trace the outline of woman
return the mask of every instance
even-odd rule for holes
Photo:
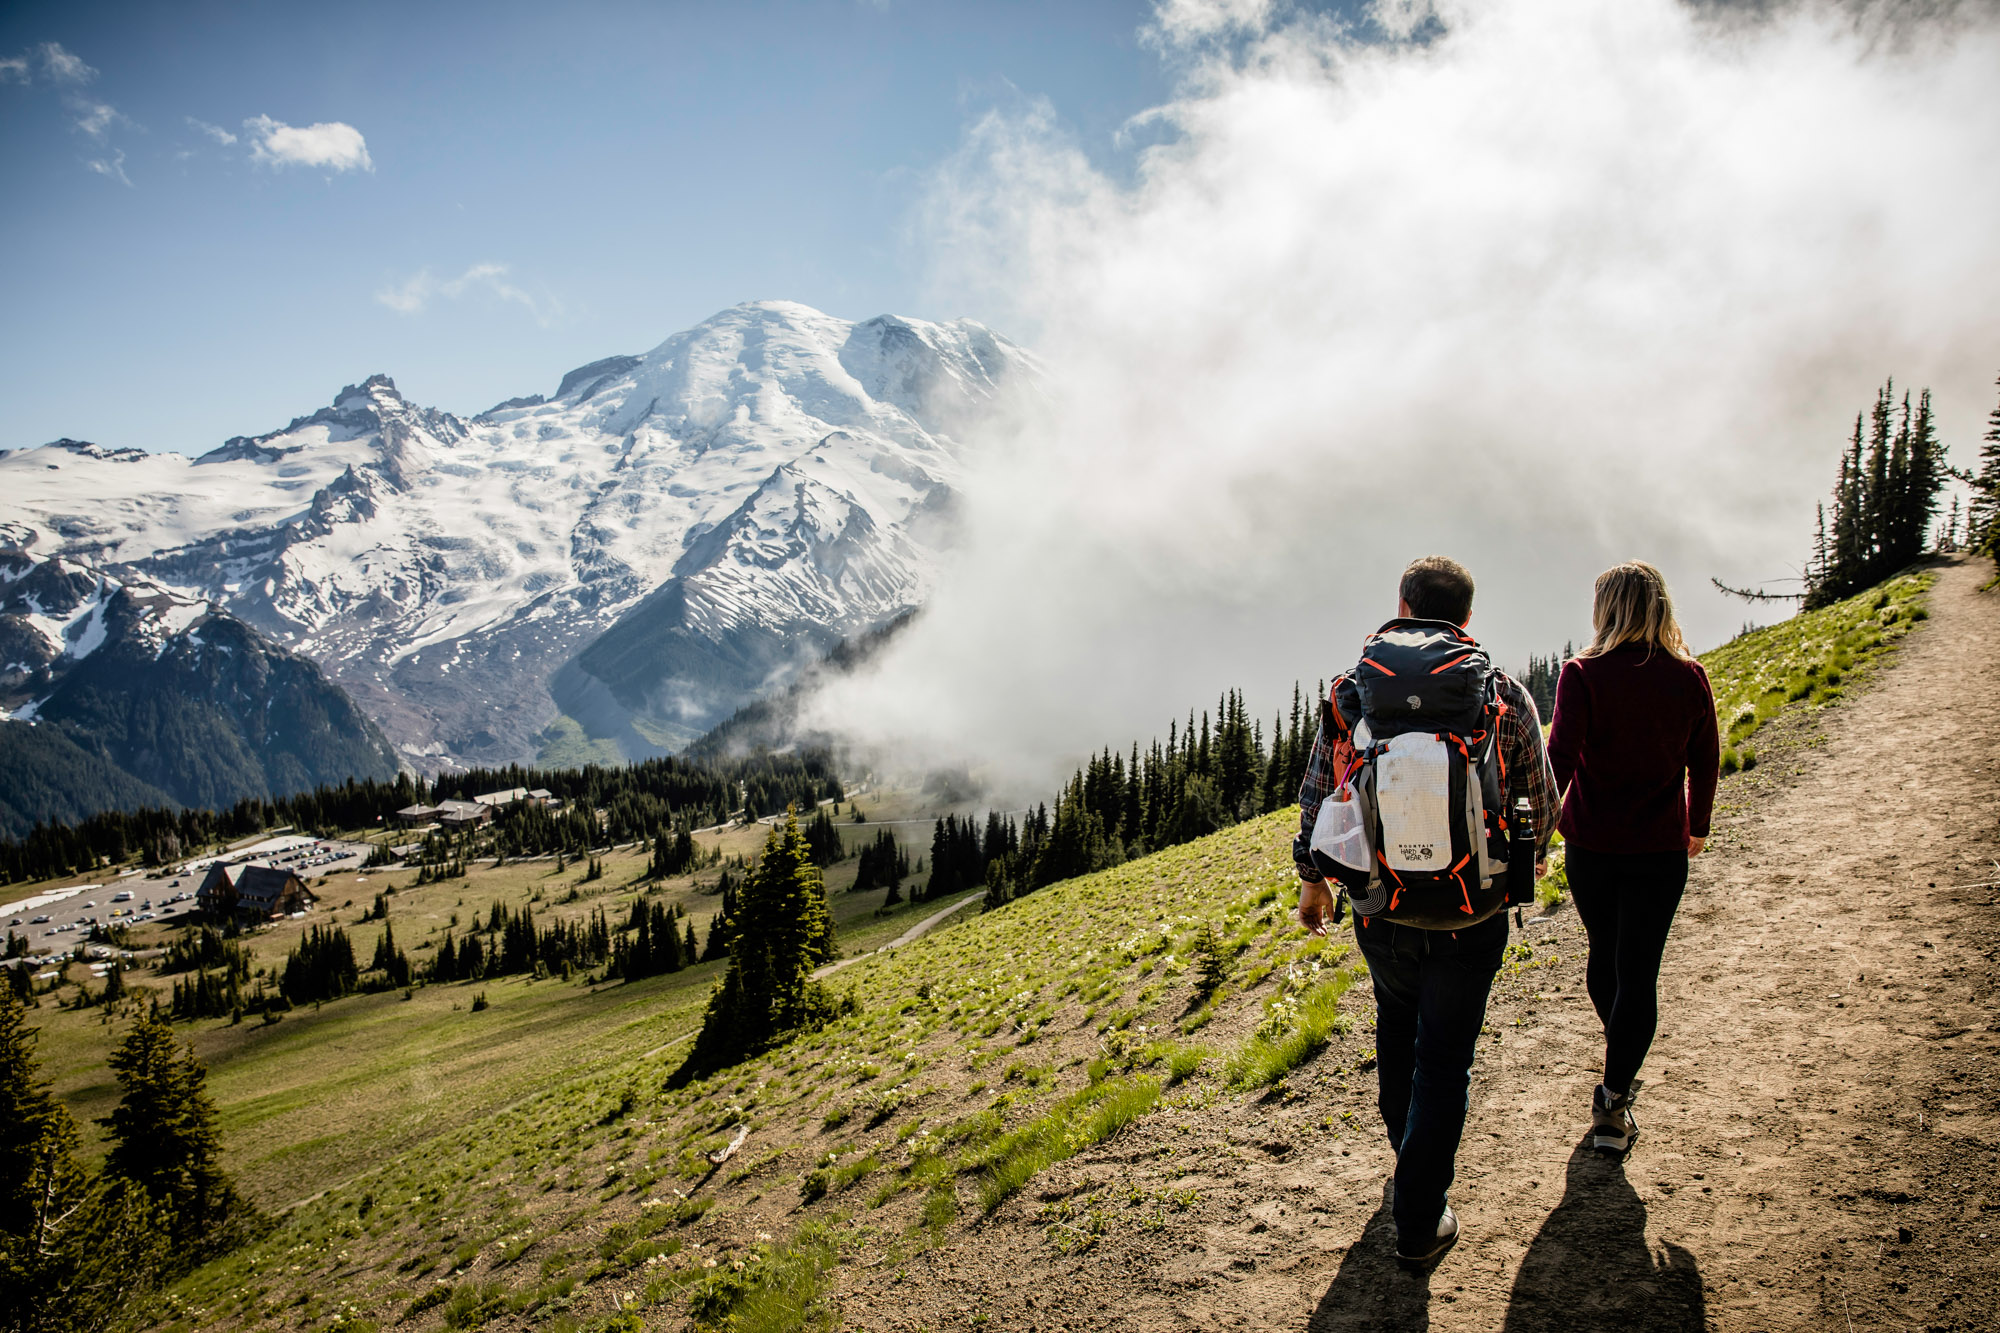
[[[1593,642],[1561,670],[1548,749],[1563,804],[1557,827],[1565,837],[1569,886],[1588,936],[1587,988],[1606,1035],[1603,1082],[1594,1092],[1591,1147],[1616,1154],[1628,1152],[1638,1131],[1630,1110],[1639,1071],[1657,1026],[1657,983],[1665,942],[1685,887],[1690,857],[1700,853],[1708,834],[1719,759],[1715,705],[1705,672],[1687,650],[1664,578],[1652,565],[1634,560],[1602,573],[1595,585]]]

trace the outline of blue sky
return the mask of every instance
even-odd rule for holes
[[[231,434],[263,432],[329,401],[339,386],[380,370],[418,401],[468,413],[515,394],[550,390],[563,369],[603,355],[642,350],[723,307],[745,299],[794,298],[843,316],[982,314],[926,306],[924,262],[909,225],[926,180],[984,109],[1042,97],[1092,154],[1114,164],[1118,126],[1168,94],[1166,73],[1139,35],[1148,7],[1137,0],[829,0],[799,3],[186,5],[13,3],[0,14],[0,304],[7,311],[0,357],[0,449],[69,436],[155,449],[204,450]]]

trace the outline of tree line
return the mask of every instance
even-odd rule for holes
[[[1058,881],[1100,870],[1293,804],[1311,754],[1324,687],[1322,681],[1311,709],[1296,683],[1289,711],[1276,714],[1269,728],[1250,716],[1240,690],[1225,691],[1214,710],[1170,722],[1165,742],[1155,739],[1143,749],[1135,740],[1124,754],[1107,748],[1077,770],[1051,803],[1041,803],[1019,818],[990,811],[984,819],[948,815],[935,821],[927,875],[919,897],[933,899],[984,885],[989,908]],[[882,846],[872,850],[865,883],[888,888],[891,903],[908,868],[908,860]]]
[[[11,883],[83,873],[136,858],[156,867],[283,824],[317,836],[373,827],[398,809],[519,787],[548,790],[563,803],[557,810],[526,801],[500,808],[485,843],[506,856],[586,853],[588,849],[717,824],[739,809],[755,818],[842,797],[842,788],[828,751],[810,750],[796,753],[653,759],[626,766],[553,769],[513,766],[440,776],[432,783],[405,773],[390,781],[354,780],[278,799],[240,801],[226,810],[152,808],[101,812],[74,824],[38,823],[22,838],[0,840],[0,882]]]
[[[1937,512],[1939,493],[1951,474],[1937,432],[1928,388],[1913,401],[1907,389],[1898,402],[1892,381],[1879,390],[1871,408],[1857,414],[1852,436],[1841,458],[1829,517],[1825,502],[1819,506],[1813,552],[1806,570],[1803,605],[1808,609],[1829,605],[1882,581],[1926,555],[1930,525]]]

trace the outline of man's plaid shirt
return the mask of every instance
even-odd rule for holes
[[[1532,802],[1538,831],[1538,857],[1545,857],[1561,809],[1555,779],[1546,750],[1538,711],[1530,694],[1508,675],[1495,670],[1496,692],[1507,708],[1500,722],[1500,742],[1509,785],[1505,798],[1509,805],[1524,794]],[[1335,785],[1339,773],[1354,756],[1348,730],[1329,735],[1329,725],[1339,726],[1324,706],[1300,792],[1301,831],[1294,845],[1294,858],[1301,878],[1315,882],[1324,878],[1312,862],[1309,850],[1314,825],[1322,802]]]

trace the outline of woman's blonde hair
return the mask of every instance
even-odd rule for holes
[[[1655,648],[1685,660],[1691,657],[1679,626],[1665,578],[1657,568],[1645,561],[1628,561],[1605,571],[1596,579],[1593,612],[1594,639],[1578,656],[1593,657],[1629,644],[1646,644],[1649,656]]]

